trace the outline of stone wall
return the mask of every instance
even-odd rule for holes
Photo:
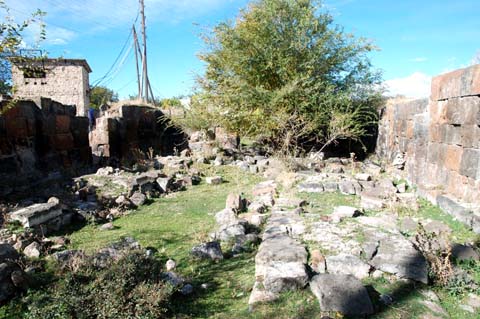
[[[188,147],[187,136],[168,121],[160,110],[146,106],[124,105],[107,111],[105,115],[96,119],[95,129],[90,133],[90,143],[92,147],[92,151],[95,157],[101,159],[125,161],[131,161],[148,154],[152,149],[155,155],[172,155],[177,151],[179,152]]]
[[[75,117],[75,107],[62,105],[49,99],[40,99],[38,104],[32,101],[19,101],[12,106],[6,102],[1,105],[3,111],[0,116],[0,197],[18,189],[27,189],[48,177],[53,172],[58,172],[62,170],[75,170],[91,163],[91,153],[88,138],[88,119],[84,117]]]
[[[37,64],[43,63],[41,67],[35,65],[35,67],[45,72],[43,77],[39,76],[35,78],[31,77],[25,71],[25,62],[12,63],[12,78],[15,88],[15,96],[22,99],[35,99],[39,97],[49,98],[66,105],[72,105],[76,106],[76,112],[77,116],[86,116],[89,104],[89,75],[90,69],[84,60],[45,59],[45,61],[34,62]]]
[[[479,205],[480,201],[480,65],[470,67],[438,76],[433,79],[430,99],[409,101],[390,101],[383,111],[380,125],[377,146],[377,154],[391,162],[399,153],[404,153],[406,161],[405,172],[410,182],[417,185],[420,194],[428,198],[433,202],[437,202],[438,196],[446,196],[457,202]]]

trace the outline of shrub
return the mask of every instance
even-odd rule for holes
[[[27,306],[28,310],[25,317],[31,319],[82,318],[103,318],[107,319],[134,318],[164,318],[168,309],[168,303],[174,291],[173,287],[163,281],[161,263],[154,258],[146,257],[144,252],[139,251],[130,253],[110,265],[107,269],[99,269],[94,265],[92,260],[85,260],[78,268],[76,272],[70,272],[63,274],[63,278],[46,290],[32,293],[25,298],[24,302]]]

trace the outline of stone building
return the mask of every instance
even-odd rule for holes
[[[48,98],[63,104],[68,105],[76,106],[76,116],[86,116],[89,105],[89,74],[92,71],[86,60],[80,59],[52,59],[48,58],[31,60],[23,58],[15,58],[11,59],[12,65],[12,78],[15,90],[15,97],[23,99],[29,99],[36,100],[40,98]]]

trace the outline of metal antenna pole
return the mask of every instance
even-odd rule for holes
[[[135,53],[136,67],[137,77],[138,91],[137,98],[139,99],[141,98],[142,90],[141,78],[139,68],[138,53],[139,49],[138,44],[138,39],[136,31],[134,24],[132,27],[133,31],[134,43],[134,49]]]
[[[149,100],[148,79],[147,58],[147,51],[146,34],[145,13],[145,11],[144,0],[140,0],[140,7],[142,19],[142,26],[143,48],[143,83],[143,87],[145,91],[145,93],[144,97],[147,103]]]

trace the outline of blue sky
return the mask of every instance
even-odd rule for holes
[[[325,7],[334,17],[336,22],[355,35],[371,39],[381,49],[370,56],[375,67],[383,71],[385,81],[393,94],[398,93],[416,97],[428,95],[431,76],[470,65],[476,55],[480,55],[480,0],[396,0],[329,0],[324,2]],[[138,11],[138,0],[6,0],[18,20],[38,8],[46,12],[47,39],[42,45],[51,57],[86,58],[92,68],[91,83],[100,78],[108,71],[125,43]],[[149,72],[155,96],[168,97],[191,93],[195,75],[202,72],[202,65],[195,55],[202,49],[202,43],[198,36],[202,29],[216,24],[226,19],[233,19],[248,2],[247,0],[145,0],[147,18]],[[136,93],[136,80],[133,50],[127,51],[124,64],[112,78],[102,82],[120,93],[121,98]],[[26,35],[27,42],[31,42],[32,35]]]

